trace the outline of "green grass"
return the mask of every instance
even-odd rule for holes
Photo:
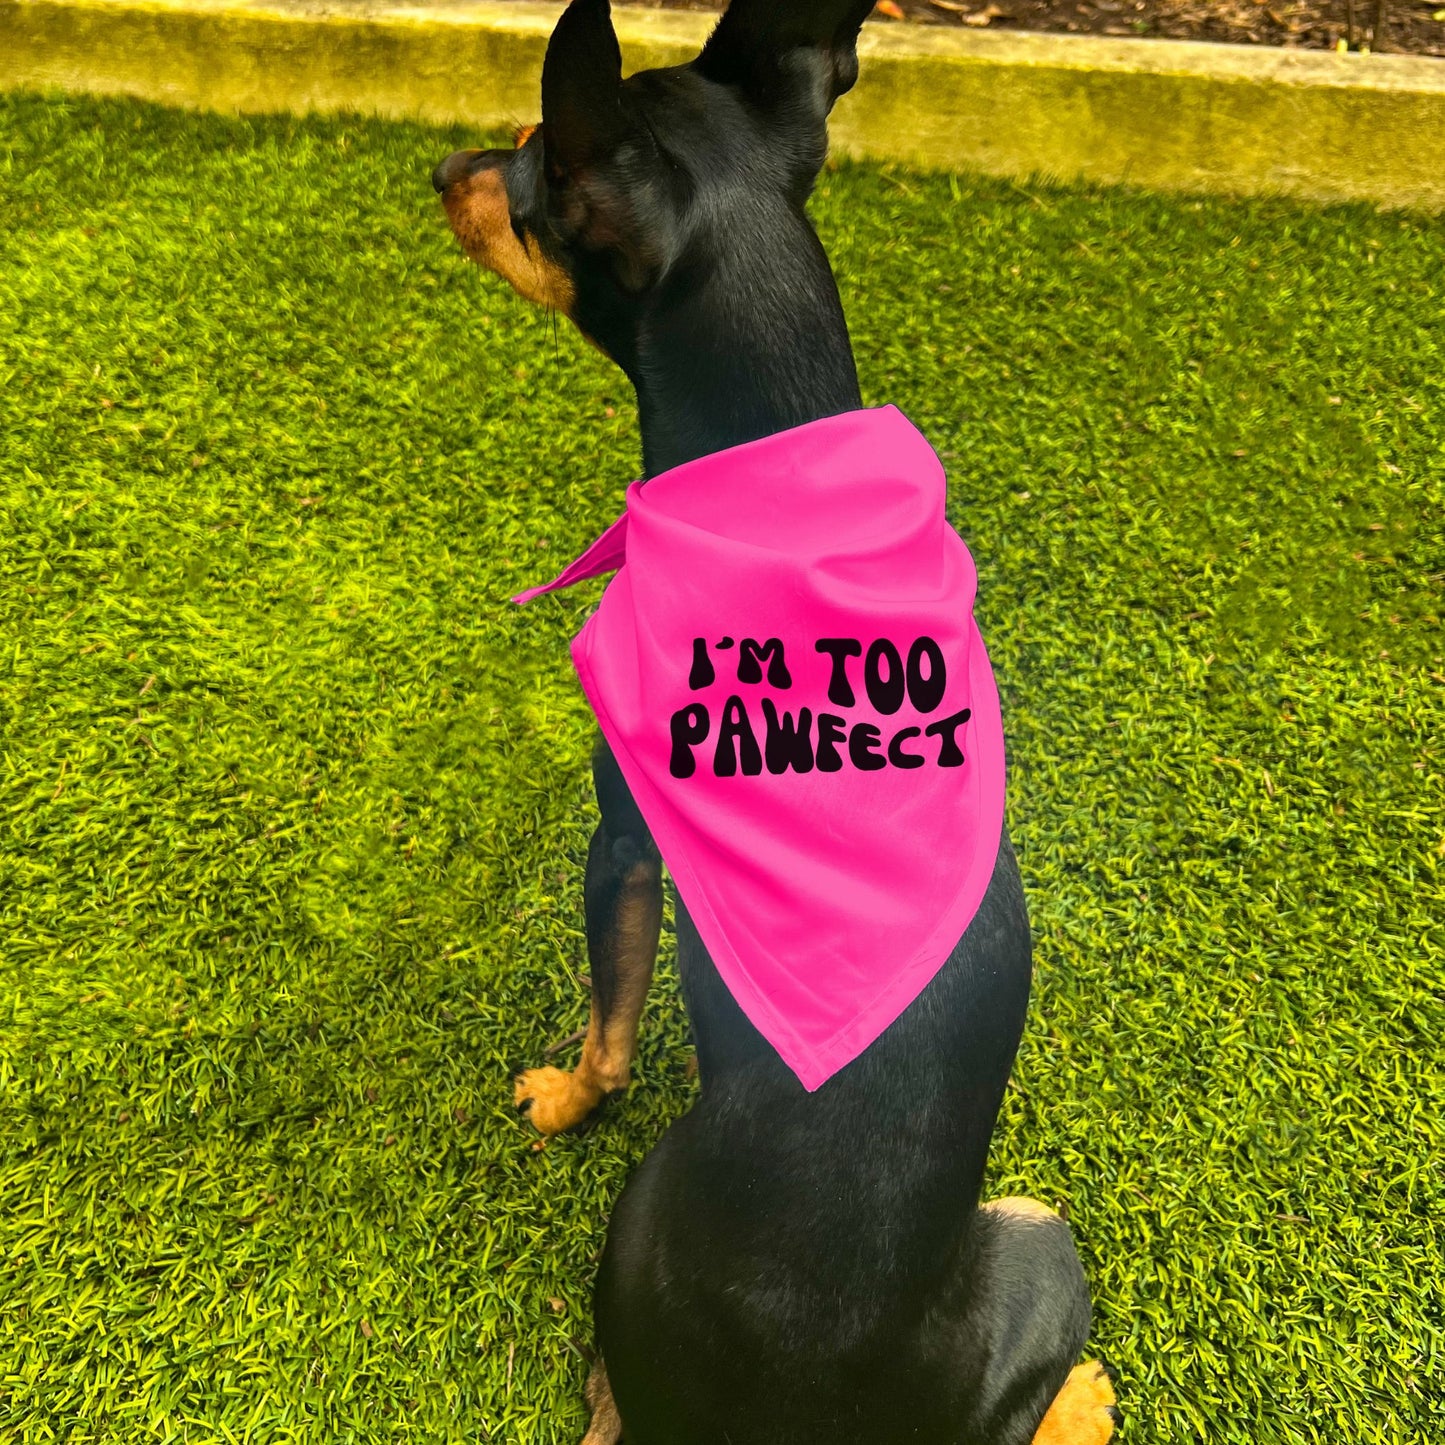
[[[589,1282],[611,1198],[668,1120],[687,1107],[686,1035],[667,943],[634,1091],[595,1133],[538,1150],[509,1109],[509,1073],[583,1022],[581,892],[589,724],[563,646],[597,589],[515,610],[503,599],[550,572],[615,514],[638,454],[632,397],[600,356],[461,261],[427,187],[428,167],[463,136],[378,122],[201,119],[128,104],[7,98],[0,115],[0,1439],[24,1441],[571,1441],[580,1433]],[[844,288],[867,399],[902,405],[949,461],[954,513],[982,569],[981,616],[1004,692],[1012,761],[1011,813],[1038,933],[1035,1003],[995,1149],[991,1188],[1067,1204],[1096,1294],[1096,1347],[1119,1366],[1129,1442],[1421,1445],[1445,1438],[1445,993],[1445,671],[1438,605],[1445,573],[1445,241],[1435,222],[1355,210],[1013,186],[848,166],[824,176],[814,209]]]

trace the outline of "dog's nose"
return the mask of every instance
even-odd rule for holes
[[[434,168],[431,179],[434,189],[440,194],[476,170],[484,157],[486,152],[474,149],[455,151]]]

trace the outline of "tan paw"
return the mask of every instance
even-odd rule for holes
[[[1111,1440],[1120,1417],[1112,1382],[1105,1368],[1096,1361],[1087,1361],[1073,1369],[1060,1392],[1050,1407],[1034,1438],[1033,1445],[1104,1445]]]
[[[599,1357],[586,1384],[585,1397],[592,1413],[589,1429],[580,1445],[618,1445],[622,1438],[623,1426],[610,1390],[610,1383],[603,1361]]]
[[[516,1080],[515,1105],[543,1135],[551,1136],[576,1127],[585,1121],[602,1102],[603,1091],[577,1074],[552,1067],[542,1067],[524,1072]]]

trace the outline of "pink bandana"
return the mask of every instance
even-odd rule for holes
[[[997,689],[972,611],[978,578],[971,555],[945,517],[945,475],[928,442],[898,410],[888,407],[838,415],[696,460],[629,488],[625,513],[552,582],[519,595],[517,602],[618,569],[571,648],[581,683],[702,940],[738,1004],[810,1091],[861,1053],[916,998],[951,952],[981,903],[995,863],[1004,806],[1004,750]]]

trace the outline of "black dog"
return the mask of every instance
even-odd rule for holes
[[[1113,1391],[1101,1366],[1073,1366],[1089,1330],[1088,1292],[1066,1223],[1026,1198],[978,1205],[987,1149],[1024,1020],[1030,980],[1030,935],[1017,865],[1005,837],[984,903],[942,970],[892,1027],[816,1092],[808,1094],[733,1001],[679,902],[679,970],[698,1046],[701,1101],[666,1134],[628,1184],[614,1210],[595,1293],[599,1364],[587,1389],[594,1413],[588,1444],[711,1445],[889,1445],[1102,1445],[1114,1431]],[[736,0],[694,63],[623,78],[607,0],[572,0],[545,55],[541,127],[523,132],[512,151],[458,151],[433,177],[461,245],[526,297],[564,312],[626,372],[638,392],[646,474],[862,405],[838,290],[804,206],[826,153],[828,111],[857,78],[856,37],[873,0]],[[608,1095],[625,1088],[663,911],[659,853],[609,751],[600,745],[593,766],[601,817],[588,854],[584,895],[593,1003],[579,1068],[531,1070],[517,1082],[517,1104],[545,1134],[580,1125]]]

